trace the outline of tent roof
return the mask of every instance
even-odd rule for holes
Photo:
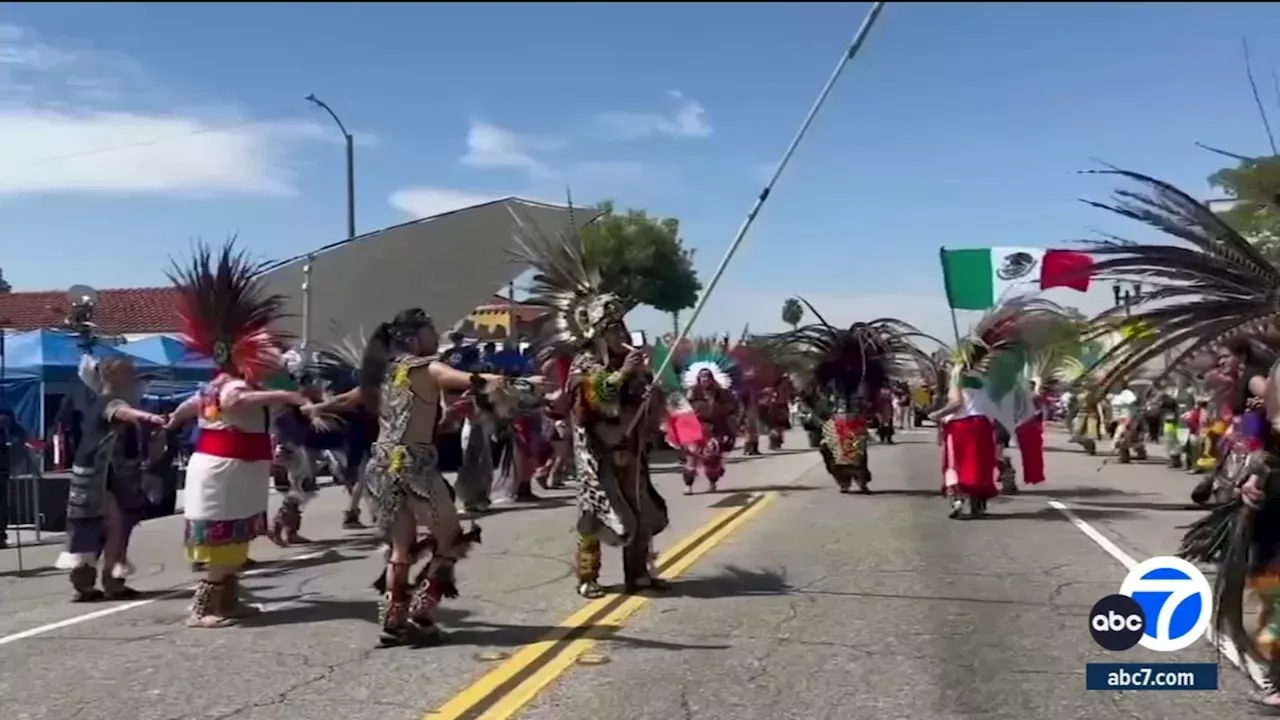
[[[580,228],[600,216],[597,211],[544,204],[512,197],[399,225],[320,248],[312,254],[310,341],[314,344],[331,344],[368,331],[406,307],[423,307],[443,333],[479,305],[492,301],[493,293],[528,269],[512,260],[516,227],[512,212],[549,235],[568,230],[571,217]],[[286,297],[289,316],[282,324],[284,329],[302,338],[302,273],[309,256],[303,255],[268,268],[263,278],[268,290]]]
[[[5,348],[6,375],[22,373],[36,374],[48,381],[76,375],[83,352],[75,335],[47,329],[40,329],[28,332],[9,335],[4,338]],[[96,344],[91,353],[98,358],[123,354],[118,349]],[[157,363],[140,358],[133,358],[135,366],[142,368],[156,367]]]
[[[215,366],[212,359],[190,353],[184,344],[175,338],[167,336],[153,336],[114,347],[118,350],[133,357],[166,367],[186,367],[213,370]]]

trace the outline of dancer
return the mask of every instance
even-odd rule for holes
[[[735,405],[731,392],[732,382],[729,376],[713,358],[694,361],[685,371],[683,381],[689,402],[703,428],[700,443],[681,448],[682,474],[687,494],[692,494],[699,470],[705,475],[711,492],[715,492],[724,472],[723,453],[722,448],[728,435],[732,432],[730,424]]]
[[[479,527],[463,532],[455,509],[452,491],[438,470],[435,440],[443,390],[461,391],[470,388],[480,399],[507,389],[500,376],[468,374],[454,369],[436,358],[439,336],[429,315],[415,307],[398,313],[392,321],[383,324],[371,335],[361,364],[360,388],[304,409],[313,416],[336,410],[350,410],[362,405],[380,421],[377,439],[372,445],[365,476],[366,489],[373,500],[379,534],[390,543],[380,621],[382,645],[432,645],[445,639],[433,616],[441,599],[458,597],[454,567],[480,539]],[[414,582],[409,582],[410,569],[426,546],[433,551],[429,562]],[[417,526],[427,525],[431,542],[419,544]]]
[[[882,388],[879,393],[873,405],[873,415],[878,439],[883,444],[894,444],[895,427],[894,422],[894,397],[891,388]]]
[[[813,411],[822,425],[822,453],[827,470],[835,480],[841,493],[847,493],[855,483],[861,493],[868,493],[872,477],[868,466],[867,445],[869,422],[877,411],[876,403],[898,369],[913,364],[929,363],[928,357],[912,343],[913,337],[924,337],[916,328],[899,320],[888,318],[856,323],[843,330],[827,323],[817,311],[801,299],[818,322],[775,337],[774,342],[812,361],[812,379],[807,385],[820,399]]]
[[[121,355],[104,358],[96,367],[96,399],[84,417],[82,434],[74,462],[68,495],[66,549],[56,560],[56,568],[69,570],[74,602],[87,602],[101,599],[116,600],[137,598],[138,593],[124,583],[133,570],[126,556],[132,529],[144,517],[147,503],[142,488],[142,466],[148,457],[144,426],[163,427],[167,418],[137,409],[137,381],[131,360]],[[98,565],[101,558],[101,590],[97,589]]]
[[[492,444],[496,419],[473,403],[469,403],[462,426],[461,439],[463,450],[463,459],[454,484],[458,505],[463,512],[481,515],[490,509],[495,470],[494,454]],[[505,498],[510,502],[515,498]]]
[[[643,352],[630,346],[630,336],[622,319],[631,306],[619,297],[599,290],[599,274],[589,263],[575,229],[571,236],[545,237],[513,211],[513,217],[523,232],[518,236],[520,260],[536,269],[531,303],[550,308],[556,313],[555,334],[544,350],[545,356],[563,349],[574,353],[565,390],[560,399],[562,411],[568,416],[579,486],[578,499],[577,593],[586,598],[599,598],[605,593],[599,582],[602,543],[622,546],[624,587],[627,592],[666,587],[650,568],[651,540],[668,526],[666,503],[650,481],[647,455],[648,439],[656,429],[660,414],[650,409],[663,407],[650,389],[651,381]]]
[[[1280,285],[1280,268],[1256,246],[1193,197],[1168,184],[1143,175],[1118,170],[1108,172],[1142,185],[1145,191],[1126,191],[1105,209],[1145,223],[1177,239],[1179,245],[1134,243],[1119,239],[1098,241],[1091,250],[1099,259],[1100,280],[1120,282],[1156,282],[1156,288],[1125,309],[1130,322],[1150,329],[1143,342],[1130,342],[1120,349],[1118,362],[1104,386],[1113,385],[1153,359],[1168,355],[1176,357],[1170,372],[1203,351],[1227,345],[1226,358],[1239,369],[1232,411],[1244,411],[1246,417],[1259,406],[1266,408],[1262,423],[1241,421],[1242,428],[1257,424],[1256,446],[1239,487],[1240,496],[1191,527],[1184,539],[1183,556],[1195,561],[1218,561],[1215,612],[1219,635],[1231,638],[1242,653],[1264,660],[1270,683],[1254,700],[1273,713],[1280,712],[1280,560],[1280,416],[1280,376],[1265,369],[1275,351],[1275,294]],[[1246,593],[1252,588],[1261,607],[1261,626],[1255,635],[1244,622]]]
[[[761,415],[767,420],[769,449],[775,451],[783,449],[786,431],[790,429],[790,403],[793,392],[790,379],[784,375],[778,374],[776,382],[765,398],[766,405]]]
[[[778,381],[777,369],[767,355],[768,347],[761,347],[762,343],[749,342],[745,330],[743,339],[727,353],[741,378],[735,385],[739,409],[738,413],[743,439],[743,456],[760,456],[759,438],[761,431],[768,433],[768,417],[765,396]]]
[[[1127,382],[1123,382],[1110,401],[1115,426],[1112,432],[1112,446],[1119,463],[1128,463],[1132,459],[1145,460],[1147,456],[1145,444],[1146,436],[1140,401],[1136,393],[1128,386]]]
[[[273,417],[273,472],[278,473],[275,483],[276,488],[284,497],[269,526],[269,535],[274,543],[282,547],[297,544],[308,544],[313,542],[300,534],[305,507],[318,492],[318,486],[314,445],[334,446],[342,440],[333,433],[310,433],[309,424],[296,407],[289,407]],[[304,399],[314,402],[320,394],[302,384]]]
[[[250,541],[265,533],[272,455],[269,410],[308,403],[299,392],[263,389],[262,382],[281,368],[283,337],[271,329],[282,316],[284,297],[268,294],[258,278],[262,268],[228,241],[215,259],[209,247],[200,244],[189,267],[175,267],[170,276],[180,292],[179,311],[183,341],[193,354],[212,358],[218,367],[217,377],[177,409],[168,423],[172,429],[197,416],[200,435],[187,467],[184,495],[185,537],[189,562],[203,564],[207,574],[196,589],[188,624],[193,627],[216,628],[227,626],[251,609],[241,602],[238,572],[247,560]]]
[[[1045,482],[1044,438],[1045,416],[1048,405],[1047,395],[1042,389],[1039,381],[1035,380],[1032,384],[1028,416],[1017,424],[1015,434],[1023,471],[1023,481],[1030,486]],[[1002,492],[1018,492],[1016,481],[1010,481],[1011,487],[1002,487]]]
[[[571,473],[573,466],[572,445],[566,416],[558,412],[559,402],[569,378],[569,368],[573,357],[562,355],[545,359],[542,364],[542,373],[555,390],[544,398],[542,411],[543,431],[546,442],[542,445],[543,453],[534,477],[540,486],[547,489],[563,488]]]
[[[365,495],[364,470],[369,450],[377,433],[377,419],[369,414],[360,403],[336,414],[344,432],[339,466],[340,480],[348,492],[348,504],[342,515],[342,528],[348,530],[362,530],[367,528],[361,520],[361,508]],[[344,394],[358,392],[358,373],[365,349],[364,337],[354,338],[347,336],[335,345],[322,348],[314,354],[309,370],[324,386],[324,399],[329,400]]]
[[[1023,297],[1009,300],[986,314],[955,351],[946,404],[931,414],[930,418],[941,425],[943,486],[952,518],[985,516],[988,500],[1000,493],[995,482],[1000,454],[997,437],[1002,427],[1017,427],[1016,400],[1028,354],[1037,347],[1037,338],[1053,338],[1060,331],[1052,329],[1070,321],[1057,305],[1045,301]],[[1008,443],[1006,432],[1003,445]]]

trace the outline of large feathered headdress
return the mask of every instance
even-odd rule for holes
[[[310,372],[323,382],[332,391],[339,394],[356,388],[359,383],[359,372],[367,344],[367,334],[362,330],[354,337],[346,336],[333,345],[322,347],[313,355],[309,368]],[[342,336],[335,322],[334,326],[335,334]]]
[[[986,312],[957,347],[952,358],[953,368],[969,374],[987,375],[1004,365],[1022,372],[1035,352],[1042,351],[1061,343],[1076,326],[1073,320],[1067,316],[1063,308],[1055,303],[1032,296],[1007,298],[998,306]]]
[[[694,341],[692,351],[683,360],[683,370],[680,383],[686,390],[698,384],[699,375],[704,371],[710,372],[718,386],[726,390],[734,389],[741,381],[740,372],[732,358],[727,352],[723,340],[715,338],[700,338]]]
[[[220,371],[258,382],[281,368],[283,346],[289,336],[273,327],[284,315],[285,297],[268,292],[259,277],[266,264],[251,261],[246,252],[237,249],[233,238],[224,243],[215,260],[213,249],[201,242],[196,244],[190,264],[183,266],[175,261],[168,275],[179,291],[178,311],[182,341],[192,353],[212,358]]]
[[[1110,203],[1085,201],[1092,205],[1144,223],[1179,241],[1175,244],[1140,244],[1113,237],[1089,242],[1089,252],[1100,258],[1094,269],[1095,276],[1105,280],[1141,281],[1155,287],[1127,307],[1110,310],[1100,315],[1097,322],[1114,324],[1127,315],[1127,322],[1148,332],[1130,333],[1103,357],[1110,370],[1099,382],[1105,388],[1156,358],[1168,356],[1167,372],[1178,368],[1202,352],[1236,336],[1261,337],[1273,333],[1280,314],[1280,269],[1249,242],[1207,207],[1174,186],[1147,176],[1120,170],[1095,171],[1123,177],[1144,186],[1145,191],[1119,190]]]
[[[635,303],[603,290],[600,270],[588,257],[570,205],[570,229],[550,237],[513,207],[508,207],[517,229],[514,239],[517,247],[514,254],[518,262],[531,266],[535,272],[527,303],[552,309],[555,313],[554,328],[550,337],[544,338],[544,353],[568,345],[580,345],[595,338],[609,327],[620,325]]]
[[[855,323],[847,328],[839,328],[828,323],[809,302],[800,297],[808,311],[820,321],[777,336],[772,341],[792,352],[807,356],[812,363],[812,375],[816,384],[831,388],[844,395],[861,394],[865,397],[874,397],[893,380],[900,378],[928,362],[928,356],[915,343],[916,339],[932,339],[908,323],[890,317]]]

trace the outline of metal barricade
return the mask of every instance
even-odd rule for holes
[[[22,553],[25,532],[33,533],[35,544],[40,544],[42,540],[43,515],[40,503],[40,491],[43,479],[42,462],[42,452],[21,443],[12,443],[5,447],[0,447],[0,502],[4,503],[0,511],[0,518],[5,519],[1,535],[8,547],[16,549],[19,572],[25,570]]]

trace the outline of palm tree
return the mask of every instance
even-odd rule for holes
[[[781,318],[783,322],[791,326],[793,330],[797,329],[805,314],[804,308],[799,299],[792,297],[784,301],[781,311]]]

